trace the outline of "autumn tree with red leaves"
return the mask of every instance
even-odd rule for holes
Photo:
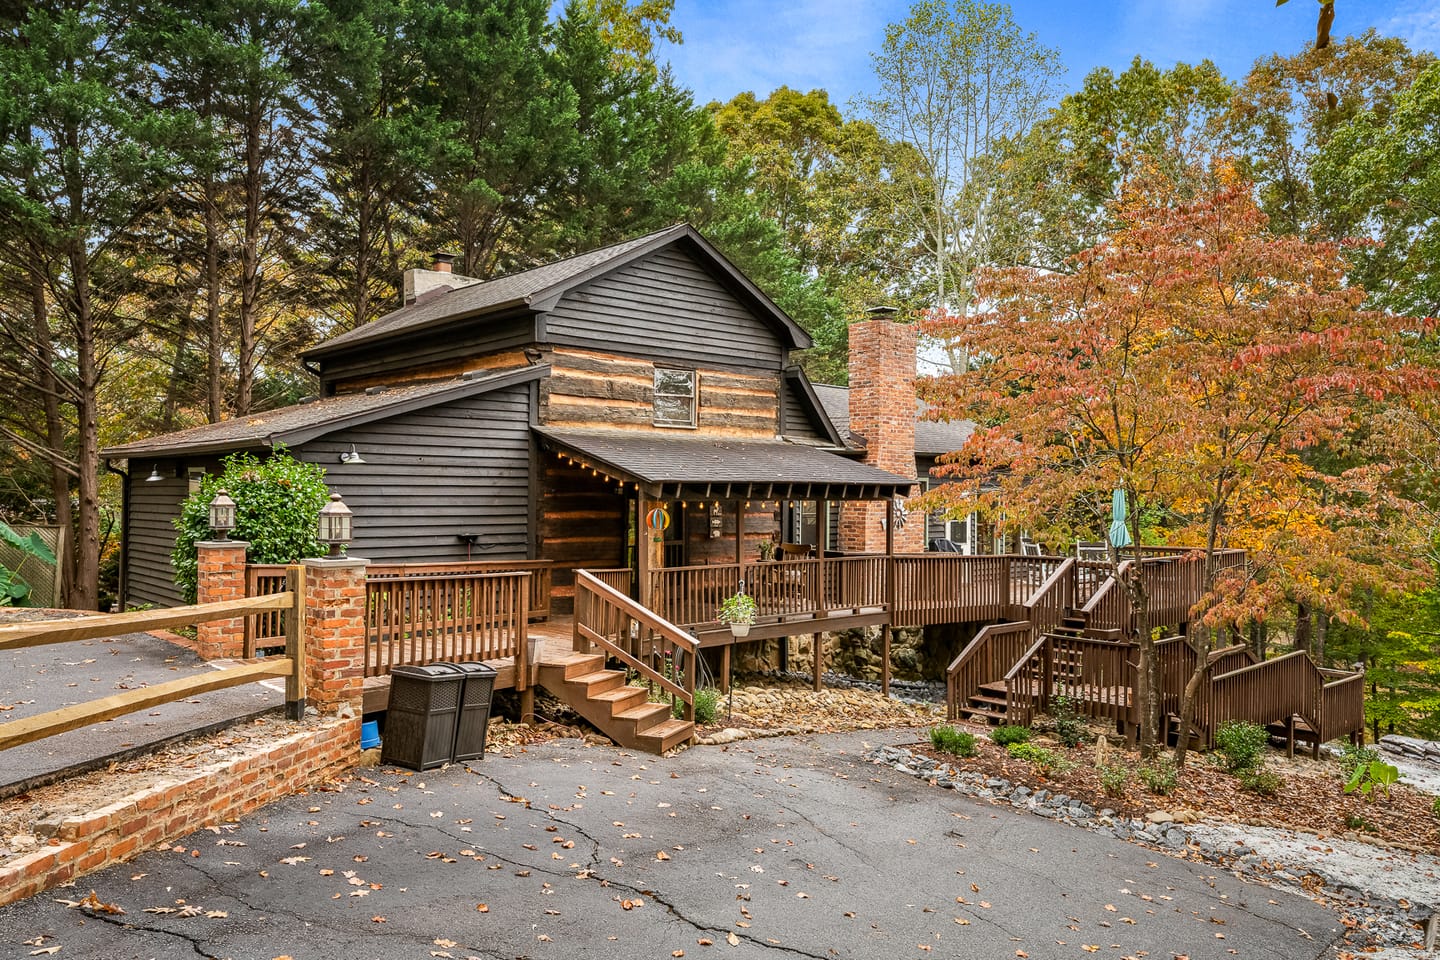
[[[1220,171],[1219,186],[1197,200],[1181,203],[1162,178],[1149,171],[1126,185],[1115,211],[1119,227],[1107,240],[1070,258],[1061,273],[1022,268],[988,271],[977,286],[981,310],[925,320],[926,331],[978,358],[969,371],[932,378],[920,386],[936,416],[982,424],[964,449],[941,468],[960,481],[929,493],[927,507],[969,512],[977,507],[1053,542],[1068,540],[1083,525],[1106,526],[1112,490],[1125,490],[1133,541],[1141,542],[1139,505],[1165,508],[1170,542],[1197,547],[1189,562],[1205,563],[1207,590],[1190,618],[1201,665],[1220,630],[1263,621],[1289,597],[1344,619],[1354,617],[1357,591],[1412,587],[1430,574],[1413,505],[1389,481],[1391,464],[1371,459],[1349,469],[1319,467],[1341,462],[1391,400],[1435,387],[1430,372],[1406,365],[1406,351],[1423,332],[1422,324],[1362,308],[1365,291],[1345,285],[1347,262],[1341,245],[1270,234],[1250,185]],[[1142,753],[1154,753],[1159,722],[1157,659],[1137,564],[1122,579],[1135,614]],[[1245,570],[1218,570],[1218,551],[1231,546],[1250,551]],[[1188,723],[1201,676],[1198,671],[1186,687],[1182,721]],[[1112,573],[1121,578],[1120,557],[1111,549]]]

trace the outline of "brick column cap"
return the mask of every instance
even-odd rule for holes
[[[369,565],[371,561],[365,558],[349,556],[338,558],[306,558],[300,561],[304,566],[330,570],[350,568],[363,568]]]
[[[237,548],[249,550],[250,542],[239,540],[205,540],[196,542],[196,548],[221,548],[230,549]]]

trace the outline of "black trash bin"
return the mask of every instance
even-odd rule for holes
[[[381,761],[423,771],[452,761],[459,716],[462,691],[466,672],[454,663],[436,663],[422,666],[402,665],[391,669],[391,684]]]
[[[453,752],[455,761],[462,761],[483,758],[489,717],[491,709],[496,670],[482,662],[464,662],[457,665],[465,674],[464,684]]]

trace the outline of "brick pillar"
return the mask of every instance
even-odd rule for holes
[[[907,478],[915,478],[915,421],[917,409],[915,382],[917,334],[914,326],[896,323],[884,317],[855,323],[849,327],[849,431],[865,443],[864,463]],[[882,553],[885,549],[885,502],[842,503],[838,529],[840,550],[858,553]],[[925,548],[925,523],[923,514],[915,513],[895,533],[896,553],[919,552]]]
[[[202,541],[197,543],[197,603],[204,603],[244,598],[246,594],[246,555],[249,544],[242,541],[227,540],[223,541]],[[204,660],[244,657],[244,619],[239,617],[197,624],[196,651]]]
[[[307,559],[303,561],[305,576],[304,642],[308,702],[322,714],[360,715],[362,711],[362,691],[365,645],[365,592],[367,560],[354,557],[335,559]]]

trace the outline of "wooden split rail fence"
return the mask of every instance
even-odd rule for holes
[[[170,608],[58,620],[29,622],[0,626],[0,651],[118,636],[135,632],[182,627],[242,616],[267,617],[284,614],[286,656],[241,660],[230,666],[70,706],[0,724],[0,750],[52,736],[195,695],[271,678],[286,678],[286,714],[292,719],[302,718],[306,700],[303,629],[304,574],[301,566],[285,567],[284,589],[259,596]]]

